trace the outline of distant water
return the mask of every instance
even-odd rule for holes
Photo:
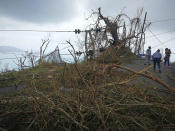
[[[24,53],[25,52],[17,52],[15,53],[0,53],[0,72],[8,70],[18,70],[18,66],[16,65],[18,62],[17,57],[19,58],[20,56],[21,58]],[[62,56],[62,60],[66,61],[64,62],[72,63],[74,61],[72,57],[73,56],[67,55],[69,56],[62,55],[61,58]],[[175,62],[175,54],[172,54],[170,60],[171,62]],[[83,55],[80,59],[82,60],[83,59]],[[25,64],[30,66],[30,64],[28,63]]]
[[[21,52],[18,52],[14,53],[0,53],[0,72],[2,72],[8,70],[17,70],[19,69],[17,64],[18,62],[17,58],[22,57],[22,56],[24,53],[25,52],[19,53]],[[70,56],[65,55],[61,56],[62,58],[62,60],[66,61],[64,62],[72,63],[74,61],[72,57],[73,56]],[[30,66],[30,64],[27,60],[25,63],[25,65]],[[39,56],[38,54],[35,55]]]
[[[4,71],[8,69],[9,70],[15,69],[16,71],[18,68],[18,66],[14,63],[17,63],[18,62],[16,57],[21,57],[21,54],[17,53],[0,53],[0,72]]]

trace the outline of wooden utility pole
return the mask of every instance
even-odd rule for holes
[[[142,47],[143,49],[143,53],[144,55],[144,51],[145,39],[145,34],[144,32],[143,43]]]
[[[88,34],[86,30],[85,32],[85,58],[86,62],[88,59],[87,52],[88,54],[87,42],[87,38]]]
[[[137,51],[138,39],[138,38],[137,36],[135,44],[135,48],[134,52],[136,55]],[[138,32],[137,25],[139,25],[139,20],[137,19],[134,30],[136,33],[136,28],[137,30],[137,34]]]
[[[126,28],[125,23],[124,21],[123,30],[122,39],[125,40],[124,43],[124,47],[126,47]]]
[[[141,45],[143,37],[145,24],[147,15],[147,11],[145,14],[144,21],[142,27],[141,35],[139,43],[138,51],[138,55],[140,53]],[[144,46],[144,45],[143,44],[143,46]]]
[[[89,31],[89,35],[90,37],[93,50],[93,58],[95,58],[95,42],[92,36],[91,31]]]
[[[63,62],[60,54],[59,47],[57,45],[56,50],[58,54],[57,53],[58,57],[58,61],[61,63]]]

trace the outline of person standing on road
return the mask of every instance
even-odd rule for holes
[[[155,72],[156,70],[156,64],[157,64],[159,69],[159,73],[161,73],[161,69],[160,64],[162,56],[159,49],[153,54],[152,59],[153,57],[154,70]]]
[[[167,62],[168,66],[170,66],[170,60],[171,50],[167,48],[166,47],[165,52],[164,65],[165,67]]]
[[[150,45],[146,51],[146,64],[150,65],[151,57],[151,47]]]

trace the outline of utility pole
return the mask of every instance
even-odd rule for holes
[[[85,58],[86,62],[88,59],[87,52],[88,54],[87,42],[87,38],[88,34],[86,30],[85,32]]]
[[[139,55],[140,51],[141,45],[143,37],[145,24],[147,15],[147,11],[145,14],[144,21],[142,26],[141,37],[139,42],[138,53]],[[144,45],[143,44],[143,46],[144,46]]]
[[[91,31],[89,31],[89,35],[90,37],[93,50],[93,60],[95,57],[95,43],[91,33]]]

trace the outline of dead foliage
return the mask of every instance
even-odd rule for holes
[[[26,77],[27,85],[29,87],[17,93],[1,96],[0,103],[0,128],[10,130],[25,130],[29,131],[40,130],[98,130],[160,130],[173,130],[175,127],[175,111],[174,90],[165,83],[154,77],[150,74],[145,74],[146,69],[142,71],[138,72],[132,69],[123,66],[121,58],[123,59],[127,58],[128,52],[132,54],[131,51],[125,52],[126,50],[130,50],[131,43],[137,39],[136,41],[139,41],[138,36],[142,34],[146,26],[140,28],[139,24],[133,20],[130,21],[136,26],[133,26],[134,30],[131,29],[128,36],[122,37],[115,32],[120,28],[121,18],[122,14],[118,16],[112,22],[108,17],[104,17],[99,8],[98,12],[100,20],[101,18],[106,24],[105,29],[112,36],[111,40],[114,46],[107,46],[105,51],[97,57],[93,56],[93,60],[80,62],[77,61],[76,51],[70,41],[66,41],[71,45],[73,51],[69,50],[70,53],[75,61],[73,64],[69,64],[65,63],[61,65],[57,66],[50,65],[49,63],[43,63],[34,69],[30,70],[37,74],[37,77]],[[156,89],[147,83],[146,84],[139,81],[135,85],[130,83],[131,80],[137,76],[141,76],[150,79],[163,85],[170,90],[169,97],[159,94]],[[46,48],[40,52],[41,60],[47,46],[46,44]],[[43,41],[43,45],[49,42],[50,41]],[[136,51],[139,47],[140,43],[136,47]],[[94,33],[91,37],[96,38]],[[122,44],[121,40],[126,41]],[[125,28],[125,24],[121,27]],[[97,44],[94,44],[95,49]]]
[[[91,63],[79,64],[63,65],[59,68],[53,78],[49,79],[45,76],[39,75],[39,78],[31,78],[30,88],[28,88],[15,94],[7,95],[1,97],[0,112],[0,127],[9,130],[58,130],[56,129],[65,130],[158,130],[163,129],[165,130],[174,129],[175,125],[175,105],[174,100],[170,97],[164,97],[156,93],[156,90],[143,88],[142,87],[132,86],[128,83],[121,84],[121,82],[129,78],[136,73],[130,72],[116,71],[116,68],[125,68],[120,65],[97,64],[89,62]]]

